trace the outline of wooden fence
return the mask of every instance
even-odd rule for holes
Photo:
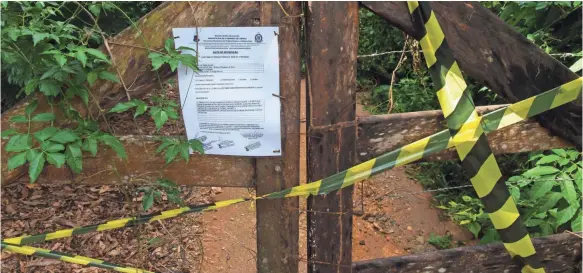
[[[308,181],[314,181],[439,131],[445,127],[442,111],[428,111],[357,118],[355,114],[356,76],[358,37],[358,2],[281,2],[232,2],[166,2],[137,22],[143,36],[153,48],[161,48],[174,27],[213,26],[279,26],[280,62],[282,108],[281,121],[283,157],[260,158],[192,155],[189,162],[174,163],[160,171],[151,171],[164,164],[163,159],[155,154],[155,143],[152,136],[120,136],[129,156],[127,161],[118,160],[111,151],[101,150],[96,158],[84,157],[84,169],[80,175],[73,175],[69,170],[47,167],[40,176],[38,183],[69,183],[102,184],[137,183],[146,179],[165,176],[184,185],[241,187],[256,188],[258,195],[299,185],[300,117],[300,59],[303,51],[307,69],[307,143]],[[468,75],[482,82],[512,102],[534,95],[578,77],[476,3],[431,3],[462,69]],[[508,265],[512,261],[499,245],[452,249],[438,252],[354,263],[351,270],[352,188],[346,188],[339,193],[308,198],[308,210],[344,212],[342,217],[319,214],[308,214],[308,258],[346,266],[309,264],[309,272],[391,272],[429,269],[439,272],[474,269],[478,272],[500,272],[494,270]],[[297,197],[277,200],[261,200],[257,202],[257,272],[298,272],[298,231]],[[488,138],[495,154],[500,154],[571,147],[571,142],[580,145],[570,134],[556,131],[562,125],[580,122],[580,107],[572,103],[544,115],[539,121],[563,138],[554,135],[532,119],[489,134]],[[148,64],[147,51],[137,46],[135,29],[129,28],[108,41],[125,82],[135,82],[130,96],[140,99],[156,85],[151,69],[144,69]],[[580,255],[580,242],[564,234],[535,240],[536,247],[545,254],[553,268],[571,268]],[[405,2],[364,2],[362,4],[412,36],[416,38],[420,32],[412,26]],[[123,85],[110,82],[98,82],[92,90],[101,107],[107,109],[126,96]],[[26,168],[7,171],[7,157],[2,147],[2,185],[26,179]],[[20,103],[2,115],[2,127],[8,128],[10,117],[23,112],[25,103]],[[440,160],[457,158],[451,151],[444,151],[425,160]],[[488,36],[486,41],[471,40],[479,33],[491,33],[491,28],[496,29],[496,35]],[[163,80],[175,76],[165,69],[159,74]],[[477,107],[482,114],[502,106]],[[41,97],[38,112],[46,111],[48,105]],[[90,107],[85,114],[99,114],[97,107]],[[521,69],[509,71],[505,63],[511,63]],[[545,79],[537,79],[533,72],[536,67]],[[301,47],[301,29],[304,29],[305,45]],[[509,49],[503,44],[520,45]],[[468,257],[479,257],[478,264]],[[466,18],[472,12],[473,19]]]

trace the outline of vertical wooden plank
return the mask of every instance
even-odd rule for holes
[[[315,181],[351,167],[356,163],[355,144],[357,128],[355,124],[356,63],[358,40],[358,2],[309,2],[306,13],[306,29],[308,97],[308,145],[307,149],[308,159],[308,181]],[[308,198],[308,272],[350,272],[352,247],[351,243],[352,231],[352,196],[353,188],[349,187],[326,195]]]
[[[280,27],[278,35],[279,39],[281,114],[282,157],[270,158],[258,158],[256,162],[257,188],[257,195],[264,194],[299,185],[300,113],[300,38],[299,17],[287,17],[277,2],[261,2],[261,24],[267,26],[277,25]],[[257,266],[258,272],[281,272],[298,273],[298,229],[299,219],[297,198],[287,198],[275,200],[257,200]],[[281,2],[282,6],[289,15],[296,15],[301,13],[300,2]]]

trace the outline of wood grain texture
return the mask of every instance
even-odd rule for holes
[[[520,273],[520,267],[513,262],[501,243],[456,248],[411,255],[385,258],[354,262],[352,268],[354,273],[386,273],[409,272],[450,272],[454,273],[463,272],[498,273]],[[570,273],[581,272],[581,239],[571,234],[559,234],[546,237],[534,238],[533,243],[541,259],[542,264],[548,273]]]
[[[510,102],[516,102],[554,88],[579,77],[556,59],[547,54],[487,9],[476,2],[455,2],[435,1],[430,4],[435,13],[449,45],[463,73],[483,84]],[[582,129],[581,100],[574,102],[546,112],[535,117],[539,122],[553,133],[569,141],[581,151]],[[411,21],[406,2],[361,2],[364,6],[415,38],[420,39],[422,25]]]
[[[307,126],[308,130],[307,149],[307,169],[308,181],[315,181],[336,173],[354,165],[356,161],[355,147],[356,135],[356,126],[340,128],[333,130],[316,130],[314,129],[355,121],[356,62],[358,41],[358,4],[354,2],[309,2],[306,11],[307,89],[308,100],[307,107]],[[352,253],[351,239],[352,235],[352,197],[353,187],[348,187],[337,192],[333,192],[325,196],[308,197],[308,212],[307,216],[308,232],[308,272],[350,272]],[[313,213],[312,211],[322,211],[334,213]]]
[[[425,111],[362,117],[358,118],[357,156],[360,162],[366,161],[443,130],[447,127],[441,110]],[[533,119],[530,119],[490,133],[487,137],[494,154],[504,154],[572,147],[569,142],[557,136],[553,136],[550,132]],[[423,160],[441,160],[458,159],[457,154],[453,148],[435,154]],[[503,105],[476,107],[477,111],[482,115],[505,106]]]
[[[300,159],[300,68],[300,17],[286,17],[277,2],[261,2],[261,24],[268,26],[279,26],[278,41],[279,39],[279,48],[280,96],[284,98],[280,100],[281,106],[281,115],[282,157],[265,157],[256,159],[257,194],[262,195],[299,185],[300,177],[299,163]],[[298,263],[299,215],[297,210],[299,201],[297,197],[273,200],[257,200],[257,272],[264,273],[278,272],[285,273],[298,273]],[[289,15],[296,15],[301,13],[300,2],[280,2]]]
[[[99,145],[97,157],[83,156],[83,170],[81,174],[75,174],[69,169],[65,167],[59,168],[50,165],[43,170],[36,183],[49,184],[61,184],[72,183],[100,185],[130,183],[139,184],[152,183],[157,178],[165,177],[173,180],[181,185],[205,186],[254,187],[255,175],[254,162],[252,158],[192,154],[188,163],[182,160],[166,165],[162,154],[155,154],[156,149],[159,144],[153,136],[122,136],[120,139],[126,150],[128,157],[127,161],[117,157],[115,152],[104,145]],[[10,172],[2,172],[2,186],[18,180],[28,181],[28,171],[24,169],[21,176],[16,175],[17,169]]]

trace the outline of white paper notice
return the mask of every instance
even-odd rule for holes
[[[183,116],[188,139],[198,139],[203,143],[206,154],[247,156],[277,156],[281,154],[280,107],[279,88],[278,27],[202,27],[198,28],[173,28],[176,48],[183,46],[198,50],[198,66],[200,71],[194,73],[191,69],[181,65],[178,68],[178,76],[181,104],[183,104]]]

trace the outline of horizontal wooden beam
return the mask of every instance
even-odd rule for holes
[[[254,159],[249,157],[236,157],[201,155],[191,155],[188,163],[182,160],[165,165],[163,154],[155,154],[156,147],[160,144],[150,136],[122,136],[121,140],[128,155],[128,160],[122,160],[117,157],[114,151],[101,144],[96,157],[87,156],[83,158],[83,172],[77,175],[72,172],[67,167],[57,168],[53,166],[46,167],[40,175],[37,183],[55,184],[64,183],[75,183],[101,185],[126,183],[145,184],[153,182],[156,178],[163,177],[173,180],[182,185],[203,186],[250,187],[254,187],[255,170],[254,165]],[[2,168],[2,185],[21,180],[28,180],[27,169],[18,169],[7,172],[5,164]]]
[[[511,273],[520,272],[520,268],[514,264],[502,243],[455,248],[412,255],[385,258],[354,262],[352,266],[352,272],[359,273],[384,273],[407,272],[469,272],[494,273],[506,272]],[[559,234],[533,239],[534,246],[541,258],[541,262],[547,272],[581,272],[581,239],[571,234]]]
[[[357,153],[358,159],[362,162],[398,148],[404,145],[431,135],[447,128],[441,110],[430,111],[412,112],[399,114],[379,115],[358,118],[358,126]],[[507,154],[558,148],[573,147],[570,143],[557,136],[553,136],[537,122],[531,119],[520,123],[489,133],[488,138],[490,146],[495,154]],[[444,160],[457,158],[454,149],[449,150],[430,156],[425,160]],[[487,106],[477,107],[478,112],[483,114],[505,106],[506,105]]]

